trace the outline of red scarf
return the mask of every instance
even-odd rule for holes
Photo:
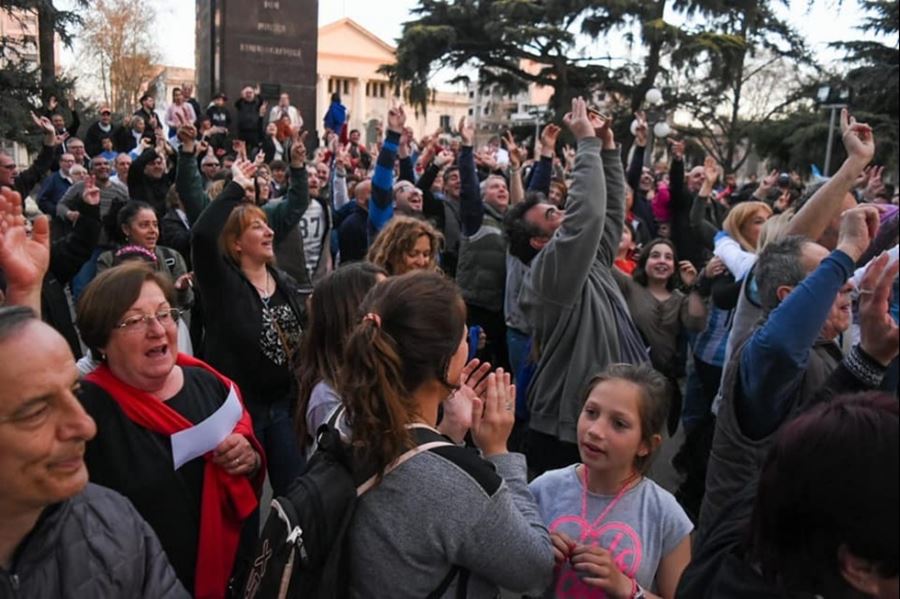
[[[244,476],[231,476],[212,462],[212,451],[202,456],[206,461],[204,473],[198,554],[195,572],[195,597],[199,599],[219,599],[224,598],[236,553],[243,521],[258,507],[257,491],[261,486],[265,473],[265,460],[262,448],[254,436],[249,414],[245,409],[233,432],[245,436],[262,459],[254,484]],[[85,378],[101,387],[116,401],[127,417],[137,424],[156,433],[170,435],[195,425],[166,404],[146,392],[126,384],[114,376],[105,363]],[[184,354],[178,354],[177,365],[201,368],[211,373],[229,389],[233,386],[240,400],[240,394],[237,386],[206,363]]]

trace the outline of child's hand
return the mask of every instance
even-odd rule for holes
[[[573,566],[585,584],[602,589],[610,597],[623,599],[631,596],[633,585],[632,579],[625,575],[618,567],[609,551],[601,547],[595,547],[584,545],[578,545],[572,554],[571,561]]]
[[[553,551],[556,564],[558,565],[568,560],[571,556],[576,546],[576,542],[564,533],[552,532],[550,536],[553,547]]]

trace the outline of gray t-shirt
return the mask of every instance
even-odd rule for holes
[[[549,531],[564,533],[580,543],[603,547],[612,552],[621,571],[637,580],[642,587],[655,592],[655,578],[660,561],[677,547],[692,531],[693,525],[673,496],[655,483],[646,478],[624,494],[602,521],[596,521],[614,499],[613,495],[587,494],[586,509],[583,505],[583,483],[576,473],[576,464],[565,468],[546,472],[531,483],[530,488]],[[568,598],[572,597],[597,598],[606,597],[601,590],[586,586],[567,564],[556,572],[554,583],[545,594],[546,598]]]

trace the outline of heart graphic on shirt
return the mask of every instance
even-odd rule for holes
[[[628,576],[634,577],[639,569],[642,558],[642,547],[640,539],[634,529],[622,522],[607,522],[596,528],[580,516],[570,515],[559,517],[550,524],[549,531],[564,533],[575,539],[580,544],[604,548],[611,552],[618,568]],[[607,596],[602,590],[585,584],[574,570],[566,564],[559,576],[555,591],[556,597],[563,599],[603,599]]]

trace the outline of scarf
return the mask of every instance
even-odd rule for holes
[[[234,562],[243,521],[258,507],[257,491],[261,486],[265,471],[265,460],[261,446],[254,436],[249,413],[245,410],[233,431],[246,437],[262,459],[254,484],[244,476],[231,476],[212,462],[212,451],[204,455],[205,465],[201,506],[201,518],[194,594],[197,599],[220,599],[225,596],[228,582]],[[115,377],[105,363],[85,378],[101,387],[116,401],[127,417],[140,426],[157,433],[169,436],[194,425],[166,404],[146,392],[126,384]],[[233,386],[240,400],[240,394],[234,383],[207,364],[185,354],[178,354],[176,365],[202,368],[211,373],[229,389]]]

